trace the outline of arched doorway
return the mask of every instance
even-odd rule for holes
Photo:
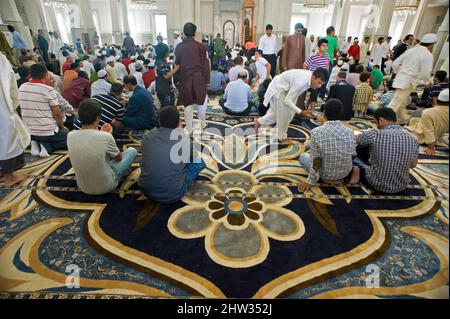
[[[235,24],[233,21],[229,20],[227,20],[223,25],[223,39],[228,43],[226,44],[230,47],[233,47],[235,44]]]

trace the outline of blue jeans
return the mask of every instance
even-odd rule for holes
[[[187,163],[187,170],[185,178],[184,195],[188,192],[189,187],[191,186],[202,170],[206,168],[206,165],[203,159],[200,158],[195,160],[191,163]],[[198,163],[199,159],[201,161]]]
[[[309,173],[310,172],[312,163],[311,162],[311,158],[309,153],[303,153],[300,157],[299,159],[300,163],[305,170]]]
[[[358,157],[356,157],[353,161],[353,165],[359,167],[360,171],[360,179],[361,183],[367,186],[370,186],[370,184],[367,179],[367,169],[369,166],[365,161]]]
[[[330,64],[328,77],[326,81],[323,85],[319,90],[319,96],[323,99],[325,99],[326,89],[328,82],[330,78],[333,67],[333,61],[330,61]]]
[[[115,180],[118,184],[121,181],[127,171],[129,170],[138,154],[137,150],[131,147],[122,153],[122,161],[112,164],[111,167],[113,171]]]

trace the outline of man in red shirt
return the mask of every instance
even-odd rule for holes
[[[145,59],[144,66],[146,69],[146,70],[143,75],[143,79],[144,83],[146,89],[148,89],[152,83],[156,78],[155,66],[155,62],[154,61],[146,60]]]
[[[130,73],[129,66],[132,62],[131,58],[128,56],[124,56],[126,57],[122,57],[121,62],[126,68],[127,72]]]
[[[349,48],[348,53],[348,57],[353,57],[355,61],[360,59],[360,52],[359,39],[357,38],[354,39],[354,44]]]
[[[63,63],[62,68],[62,74],[63,76],[65,72],[71,69],[71,66],[74,62],[68,51],[63,51],[63,56],[66,57],[66,61]]]
[[[87,73],[83,71],[78,71],[78,77],[71,81],[67,88],[62,92],[62,96],[75,108],[78,108],[79,104],[86,99],[89,99],[91,96],[91,85]]]

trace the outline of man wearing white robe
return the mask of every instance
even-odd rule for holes
[[[19,104],[18,101],[17,82],[11,65],[6,56],[0,52],[0,77],[2,80],[0,82],[0,159],[1,175],[5,176],[4,186],[9,187],[22,181],[27,176],[21,175],[13,175],[13,172],[25,166],[24,151],[27,148],[31,141],[30,133],[18,115],[16,111]]]
[[[313,72],[306,70],[293,69],[276,76],[270,84],[265,95],[264,106],[270,106],[266,115],[260,118],[255,120],[255,131],[257,135],[260,126],[269,125],[276,123],[277,135],[278,140],[285,144],[294,144],[294,142],[288,139],[287,133],[289,125],[296,114],[300,115],[304,118],[312,118],[313,114],[309,111],[304,111],[297,107],[297,101],[300,95],[310,88],[315,89],[320,89],[328,77],[328,72],[324,69],[318,69]]]
[[[425,34],[421,40],[421,44],[407,51],[393,62],[392,69],[396,75],[393,86],[396,89],[394,98],[390,102],[389,107],[396,111],[399,125],[407,123],[410,117],[407,110],[408,101],[411,94],[416,88],[421,80],[429,83],[433,69],[433,48],[438,39],[435,34]]]
[[[386,54],[386,48],[387,47],[383,46],[384,39],[385,38],[381,37],[378,39],[378,43],[373,47],[371,54],[371,57],[373,60],[374,65],[382,66],[382,60],[383,58]]]

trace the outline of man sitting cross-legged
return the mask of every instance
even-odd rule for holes
[[[310,154],[306,153],[302,154],[300,158],[300,162],[304,169],[309,172],[308,180],[298,185],[300,191],[306,192],[312,184],[317,183],[320,179],[325,183],[333,185],[337,185],[342,184],[346,181],[353,185],[359,183],[359,168],[353,165],[353,157],[356,156],[356,147],[355,138],[353,130],[344,126],[339,120],[343,111],[343,103],[336,99],[329,99],[325,105],[324,110],[324,117],[325,123],[321,126],[316,128],[311,131],[311,149]]]
[[[112,126],[109,124],[104,124],[99,132],[98,125],[101,119],[102,109],[100,103],[91,99],[88,99],[80,103],[78,114],[82,125],[81,130],[69,132],[67,140],[70,160],[74,169],[78,186],[83,193],[90,195],[100,195],[108,193],[114,190],[130,168],[134,161],[138,153],[135,149],[130,147],[121,154],[112,135]]]
[[[184,132],[180,118],[179,112],[176,107],[170,106],[166,106],[160,110],[160,127],[152,130],[144,135],[141,143],[143,156],[141,163],[141,175],[139,179],[139,185],[143,193],[149,198],[157,202],[164,204],[174,203],[180,200],[187,192],[189,187],[206,166],[204,162],[201,158],[196,156],[192,141]]]
[[[253,96],[250,86],[247,83],[247,72],[242,71],[238,76],[238,80],[229,83],[225,91],[223,98],[221,98],[219,102],[221,106],[225,113],[229,115],[246,116],[250,113],[252,108],[254,104],[252,100]]]

